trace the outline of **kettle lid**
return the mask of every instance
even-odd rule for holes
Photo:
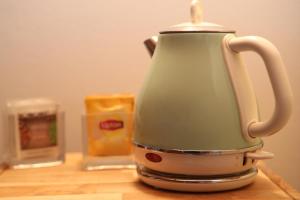
[[[212,32],[210,33],[216,32],[233,33],[236,31],[229,29],[228,29],[220,25],[203,21],[203,8],[202,4],[200,0],[192,0],[191,5],[191,22],[188,22],[175,25],[168,28],[167,29],[160,32],[161,34],[166,33],[196,32]]]

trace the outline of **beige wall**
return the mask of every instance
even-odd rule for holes
[[[183,0],[129,0],[125,1],[79,0],[29,0],[25,1],[11,0],[0,0],[0,105],[2,109],[7,99],[44,96],[50,97],[62,103],[67,113],[67,151],[79,151],[81,147],[80,141],[80,115],[83,109],[83,97],[88,94],[97,93],[131,92],[137,93],[149,64],[150,60],[142,45],[142,40],[167,26],[188,20],[189,0]],[[204,0],[206,20],[234,28],[238,31],[238,35],[259,35],[267,38],[279,48],[285,61],[294,92],[295,98],[295,104],[293,116],[287,127],[274,136],[265,139],[265,149],[275,152],[276,158],[267,162],[274,170],[285,178],[300,191],[300,135],[299,131],[300,107],[298,103],[300,99],[300,66],[299,61],[300,53],[300,0],[229,0],[225,1],[215,0]],[[274,104],[270,85],[262,62],[259,57],[251,53],[244,54],[257,94],[263,118],[270,116]],[[3,138],[3,124],[0,120],[0,139]],[[5,148],[1,145],[0,152]]]

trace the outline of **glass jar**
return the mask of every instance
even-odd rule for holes
[[[40,98],[36,99],[27,99],[7,102],[8,114],[8,138],[7,136],[8,144],[8,155],[7,159],[10,166],[14,168],[44,167],[57,165],[63,163],[65,158],[64,131],[64,112],[61,111],[59,104],[50,99]]]
[[[124,168],[134,168],[135,166],[132,157],[132,144],[133,116],[134,99],[133,95],[99,95],[97,96],[89,96],[85,98],[86,114],[82,116],[83,131],[83,168],[86,170],[90,170]]]

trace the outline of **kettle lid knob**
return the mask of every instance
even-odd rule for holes
[[[234,33],[235,31],[216,24],[205,22],[203,20],[203,7],[202,0],[192,0],[191,3],[190,11],[191,17],[191,21],[189,22],[178,24],[170,27],[162,31],[159,32],[163,34],[166,33],[176,33],[183,32],[181,33],[188,32],[208,32],[212,33],[215,32],[230,33]]]
[[[193,24],[200,24],[203,20],[203,5],[201,0],[192,0],[191,5],[191,20]]]

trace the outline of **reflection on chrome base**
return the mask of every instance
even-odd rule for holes
[[[234,174],[207,176],[199,176],[176,174],[164,173],[152,170],[140,165],[137,166],[137,171],[140,178],[145,183],[155,187],[170,190],[182,191],[195,192],[208,192],[229,190],[239,188],[247,185],[253,182],[258,172],[259,171],[255,167],[243,172]]]

